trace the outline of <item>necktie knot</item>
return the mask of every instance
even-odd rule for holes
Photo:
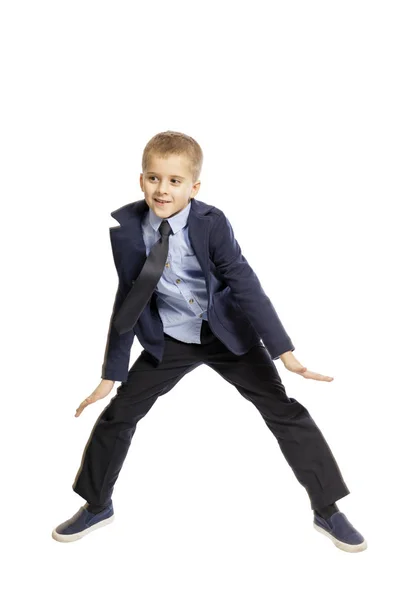
[[[160,225],[159,228],[159,229],[161,236],[168,236],[172,233],[172,229],[170,225],[167,220],[163,220]]]

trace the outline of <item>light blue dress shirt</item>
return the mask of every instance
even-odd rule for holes
[[[185,208],[175,215],[166,219],[173,230],[169,237],[169,247],[167,259],[162,275],[155,289],[157,306],[163,325],[164,332],[169,335],[181,341],[188,343],[201,343],[200,335],[202,320],[208,320],[207,316],[208,302],[206,285],[204,276],[188,237],[188,218],[191,207],[191,201]],[[163,218],[156,215],[150,207],[141,223],[144,242],[146,247],[146,255],[148,256],[153,245],[162,237],[158,230]]]

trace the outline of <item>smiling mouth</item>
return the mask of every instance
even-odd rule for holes
[[[163,204],[170,203],[170,201],[163,201],[156,199],[154,200],[159,204]]]

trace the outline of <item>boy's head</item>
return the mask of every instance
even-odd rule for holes
[[[198,193],[201,184],[199,180],[203,159],[203,155],[200,145],[192,138],[182,133],[171,131],[157,133],[147,144],[144,150],[142,160],[142,172],[140,176],[140,185],[145,197],[146,203],[153,212],[164,219],[171,217],[185,208],[193,197]],[[164,204],[159,203],[156,199],[165,200]]]

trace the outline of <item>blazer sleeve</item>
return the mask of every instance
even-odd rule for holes
[[[108,333],[102,368],[101,378],[115,381],[126,382],[129,368],[130,352],[135,336],[133,329],[126,332],[120,335],[113,325],[114,317],[122,304],[128,292],[119,281],[118,287],[115,298],[109,325]]]
[[[292,341],[285,330],[269,298],[265,293],[257,276],[243,255],[240,246],[235,238],[232,226],[225,214],[221,211],[210,232],[210,256],[222,278],[231,289],[234,298],[260,336],[272,359],[276,360],[285,352],[294,350],[295,348]]]

